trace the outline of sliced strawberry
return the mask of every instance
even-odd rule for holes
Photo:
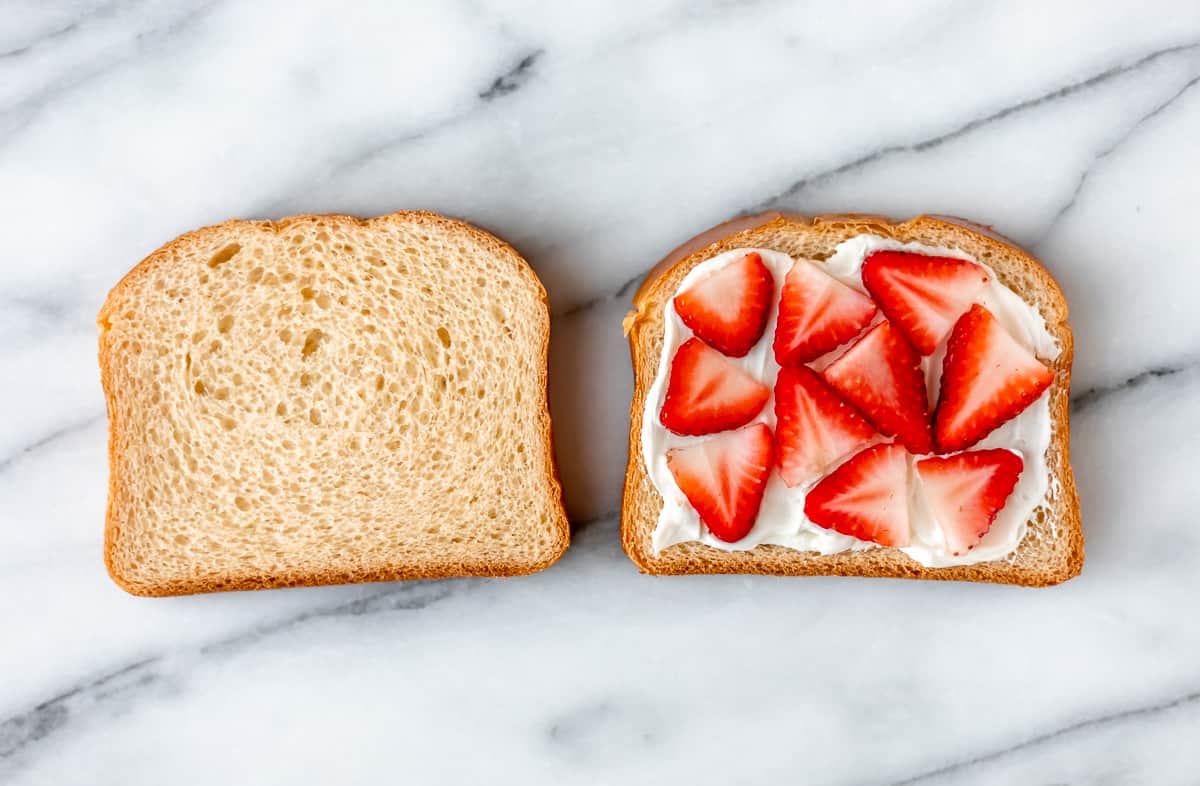
[[[956,320],[965,312],[987,284],[990,279],[985,269],[969,261],[952,257],[938,257],[902,251],[875,251],[867,257],[862,266],[862,281],[887,318],[897,327],[916,350],[923,355],[932,354],[938,344],[950,331]]]
[[[988,310],[980,305],[974,305],[955,325],[948,341],[935,420],[936,441],[941,452],[952,452],[970,447],[997,427],[1021,412],[1041,395],[1053,382],[1054,373],[1011,336]]]
[[[912,454],[932,453],[932,438],[926,386],[920,358],[890,322],[882,321],[872,329],[823,372],[826,381],[865,416],[882,434],[896,437]]]
[[[886,443],[865,449],[840,466],[810,490],[805,500],[805,514],[814,524],[860,539],[892,547],[907,546],[910,541],[906,452],[900,444]]]
[[[735,542],[745,536],[754,525],[773,462],[773,442],[770,428],[760,423],[704,441],[667,451],[667,463],[676,483],[699,515],[701,521],[715,537],[726,542]]]
[[[672,362],[667,390],[660,416],[663,426],[679,435],[701,435],[738,427],[750,422],[762,409],[770,396],[770,389],[694,336],[680,346]]]
[[[775,388],[775,401],[777,453],[781,477],[790,488],[815,478],[833,463],[846,456],[877,435],[875,430],[854,407],[848,404],[813,371],[805,366],[781,369]]]
[[[720,352],[735,357],[745,356],[761,337],[765,329],[774,289],[774,281],[760,254],[751,252],[698,281],[674,298],[674,306],[681,319],[695,335]]]
[[[922,492],[941,528],[949,551],[954,555],[962,555],[976,546],[990,529],[997,514],[1013,490],[1023,469],[1023,460],[1015,453],[1001,448],[960,453],[947,457],[934,457],[919,461],[916,466],[921,483]]]
[[[834,278],[807,261],[798,258],[787,274],[782,289],[773,351],[780,366],[800,365],[815,359],[851,339],[870,323],[877,310],[870,298]]]

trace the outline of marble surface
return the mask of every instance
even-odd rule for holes
[[[460,0],[448,3],[0,1],[0,412],[0,781],[6,784],[417,783],[835,783],[840,784],[1195,783],[1200,769],[1200,483],[1200,284],[1195,227],[1200,191],[1200,9],[1196,2],[984,3],[950,0],[884,4],[644,1],[635,4]],[[95,359],[94,316],[108,288],[137,260],[181,231],[227,218],[333,211],[370,215],[420,207],[469,218],[515,243],[543,277],[553,300],[552,408],[575,543],[561,563],[533,578],[342,587],[153,600],[130,598],[108,581],[100,559],[107,433]],[[807,211],[950,212],[986,222],[1038,252],[1068,293],[1077,340],[1072,441],[1089,552],[1082,577],[1050,590],[878,580],[640,576],[619,550],[617,521],[632,382],[620,322],[637,279],[672,245],[716,221],[764,206]]]

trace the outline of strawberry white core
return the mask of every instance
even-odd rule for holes
[[[665,501],[651,540],[655,553],[674,544],[694,541],[725,550],[749,550],[763,543],[828,554],[853,549],[877,548],[876,544],[820,527],[804,517],[806,493],[822,478],[788,489],[776,471],[770,475],[755,525],[745,537],[728,544],[709,533],[675,482],[667,466],[666,451],[710,438],[679,436],[668,431],[659,420],[671,361],[680,345],[693,335],[667,300],[664,310],[664,342],[655,381],[646,397],[641,436],[643,455],[650,479]],[[1048,393],[971,448],[1004,448],[1018,453],[1025,467],[1011,495],[979,545],[958,555],[952,554],[934,508],[926,502],[918,473],[913,468],[920,456],[909,456],[909,513],[912,542],[901,550],[927,568],[972,564],[1003,558],[1015,550],[1025,535],[1028,518],[1045,499],[1050,479],[1045,457],[1052,436]],[[828,260],[805,260],[857,291],[866,293],[860,270],[865,257],[875,250],[903,250],[927,255],[959,257],[982,265],[991,279],[974,300],[989,309],[1013,340],[1046,361],[1057,357],[1060,348],[1037,310],[999,282],[993,271],[960,250],[911,243],[907,244],[873,235],[861,235],[841,243]],[[779,370],[772,350],[781,287],[795,259],[783,253],[761,249],[733,249],[698,264],[685,278],[676,294],[682,293],[752,250],[758,252],[774,278],[775,291],[765,333],[747,355],[728,360],[773,390]],[[923,361],[931,403],[936,401],[945,339]],[[776,429],[774,400],[770,400],[754,420]],[[810,364],[818,371],[846,350],[849,342]]]

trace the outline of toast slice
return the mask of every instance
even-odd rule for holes
[[[987,228],[957,218],[922,216],[903,222],[872,215],[827,215],[812,218],[772,212],[736,219],[713,228],[684,243],[650,271],[634,298],[634,308],[624,322],[630,343],[635,382],[621,528],[624,550],[642,572],[653,574],[742,573],[776,575],[834,575],[980,581],[1033,586],[1054,585],[1080,573],[1084,554],[1078,501],[1069,458],[1069,390],[1073,348],[1067,304],[1056,282],[1037,260]],[[826,555],[765,544],[743,551],[725,551],[697,542],[678,543],[655,553],[650,544],[664,500],[649,479],[642,453],[641,437],[646,398],[656,375],[663,344],[665,308],[692,267],[724,251],[740,248],[770,249],[799,257],[822,259],[828,257],[839,243],[864,232],[907,242],[961,249],[994,269],[1000,281],[1039,311],[1062,351],[1050,365],[1056,376],[1049,393],[1052,433],[1046,459],[1051,476],[1046,501],[1032,512],[1025,535],[1015,551],[1003,559],[970,565],[929,568],[891,547],[847,551]]]
[[[507,576],[535,572],[553,563],[568,546],[569,532],[552,452],[546,387],[549,316],[545,290],[515,249],[479,229],[428,212],[401,212],[365,221],[342,215],[300,216],[276,222],[236,220],[184,234],[151,254],[117,284],[99,313],[99,359],[110,424],[110,481],[104,559],[114,581],[132,594],[153,595],[454,576]]]

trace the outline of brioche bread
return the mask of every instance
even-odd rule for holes
[[[113,579],[131,594],[148,595],[469,575],[504,576],[540,571],[567,548],[569,533],[552,453],[546,389],[549,318],[545,289],[515,249],[479,229],[430,213],[402,212],[365,221],[341,215],[303,216],[277,221],[231,221],[185,234],[148,256],[115,286],[99,314],[99,358],[110,423],[110,481],[104,560]]]
[[[1078,574],[1084,559],[1078,500],[1069,459],[1069,392],[1073,345],[1066,302],[1055,280],[1033,257],[986,228],[958,219],[924,215],[902,223],[870,215],[829,215],[812,218],[773,212],[741,218],[719,225],[684,243],[650,271],[636,294],[624,326],[630,342],[635,384],[621,526],[623,548],[641,571],[653,574],[735,573],[782,575],[837,575],[981,581],[1037,586],[1059,583]],[[906,242],[961,249],[992,268],[1000,280],[1040,313],[1062,351],[1049,365],[1055,376],[1049,394],[1052,433],[1046,459],[1051,475],[1046,501],[1032,513],[1025,535],[1014,552],[1001,559],[969,565],[927,568],[894,548],[850,550],[827,555],[762,544],[748,550],[722,550],[697,542],[677,543],[654,553],[651,540],[664,501],[647,474],[641,439],[646,400],[657,373],[664,338],[664,309],[692,268],[719,253],[738,248],[766,249],[808,259],[826,259],[842,241],[866,233]]]

